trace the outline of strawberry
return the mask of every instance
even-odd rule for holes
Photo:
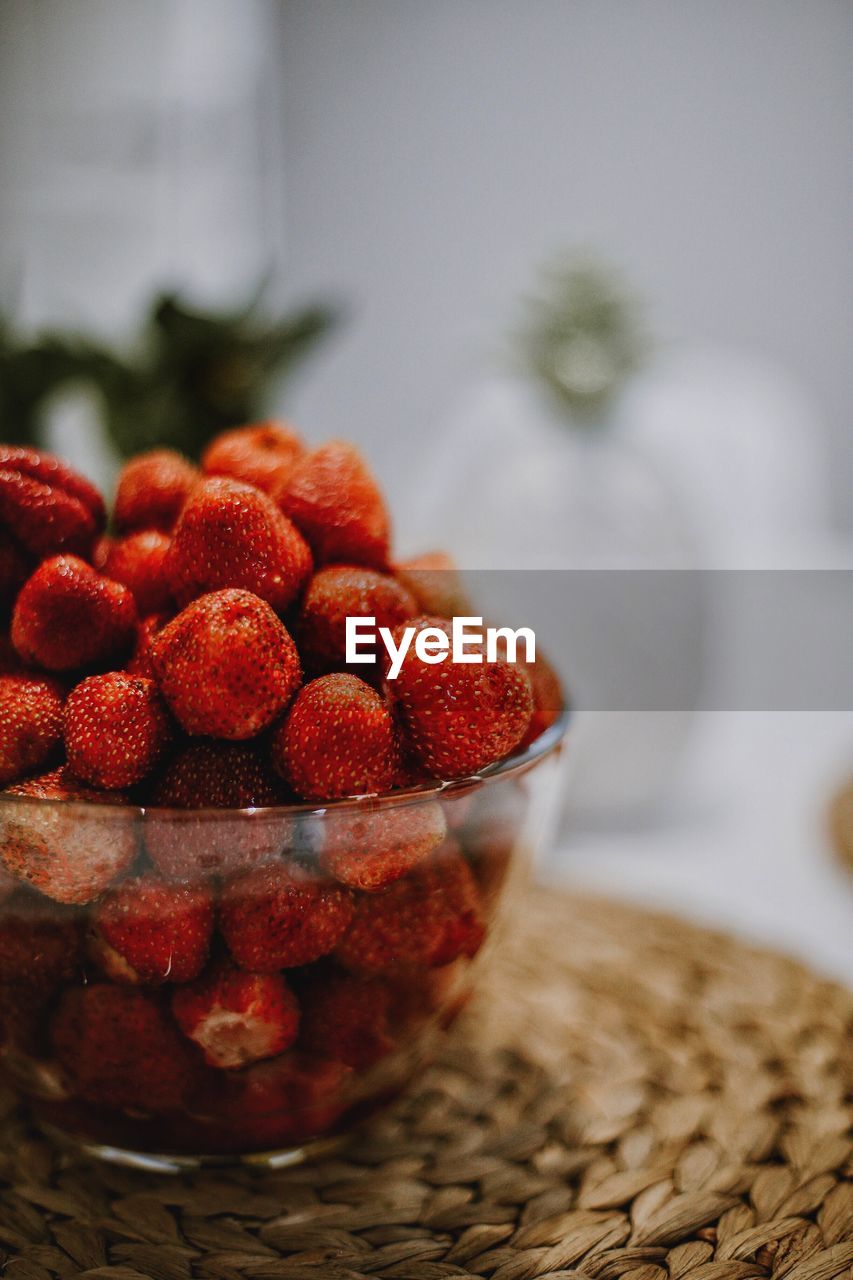
[[[459,571],[451,557],[443,552],[430,552],[397,563],[394,567],[394,576],[414,596],[420,613],[448,618],[469,615],[472,611]]]
[[[5,902],[18,887],[18,881],[0,866],[0,903]]]
[[[86,678],[69,694],[64,713],[64,735],[68,763],[75,776],[96,787],[111,790],[127,788],[140,781],[154,768],[172,737],[172,723],[156,685],[152,680],[118,671]]]
[[[525,672],[529,679],[533,698],[533,712],[529,725],[520,745],[525,748],[557,720],[565,705],[565,699],[560,678],[546,657],[540,651],[534,660],[527,660],[523,648],[519,648],[514,661],[515,665]],[[504,661],[509,661],[505,637],[498,637],[497,654]]]
[[[391,786],[400,764],[393,721],[385,702],[375,690],[355,676],[338,673],[319,677],[300,690],[286,719],[275,732],[272,745],[273,764],[299,796],[314,800],[385,791]]]
[[[6,675],[26,673],[27,669],[15,649],[9,634],[0,632],[0,674]]]
[[[220,911],[220,927],[233,957],[240,966],[251,971],[268,972],[309,964],[332,951],[349,924],[353,913],[352,898],[348,891],[316,877],[295,864],[280,862],[244,872],[228,880],[223,887]]]
[[[61,742],[64,691],[56,680],[23,674],[0,675],[0,786],[4,786],[44,765]]]
[[[18,592],[32,572],[34,567],[31,557],[27,556],[10,535],[0,529],[0,609],[5,617],[12,607]]]
[[[89,561],[92,567],[100,573],[103,573],[106,562],[118,539],[108,533],[104,533],[99,537],[94,545]]]
[[[166,563],[171,588],[179,604],[185,605],[202,594],[224,588],[239,588],[254,593],[281,613],[297,595],[312,570],[311,553],[303,537],[267,494],[243,482],[216,475],[200,481],[185,506],[176,527]]]
[[[130,865],[136,856],[137,846],[133,815],[114,808],[124,800],[118,793],[98,791],[81,785],[65,767],[11,787],[3,795],[27,798],[18,803],[0,803],[0,861],[8,872],[54,900],[65,903],[87,903],[101,894],[116,877]],[[83,816],[78,804],[59,801],[84,802],[89,807]]]
[[[5,1072],[14,1076],[21,1070],[25,1073],[27,1093],[37,1092],[32,1070],[33,1061],[41,1056],[44,1048],[43,1017],[45,1009],[51,998],[24,985],[0,983],[0,1051]],[[26,1065],[16,1060],[22,1054]]]
[[[367,1069],[393,1050],[394,1046],[389,1027],[390,991],[380,980],[362,978],[332,969],[313,976],[302,991],[303,1011],[299,1045],[321,1057],[338,1061],[357,1070]]]
[[[348,442],[332,441],[306,455],[295,466],[275,495],[280,506],[301,531],[309,543],[318,563],[341,562],[383,568],[388,564],[390,533],[389,517],[380,491],[359,452]]]
[[[242,809],[280,804],[283,792],[264,755],[254,746],[241,743],[199,742],[190,744],[170,760],[152,792],[152,803],[168,811],[159,814],[157,807],[146,811],[144,827],[145,844],[151,859],[164,875],[177,879],[192,879],[203,875],[230,872],[278,857],[291,830],[274,815],[268,820],[264,814],[198,815],[188,811],[184,819],[173,810]]]
[[[137,619],[133,597],[125,587],[102,576],[77,557],[68,555],[45,560],[22,588],[13,611],[11,634],[15,648],[24,661],[55,671],[67,671],[104,664],[128,647],[134,635]]]
[[[225,1104],[217,1107],[218,1150],[268,1150],[302,1143],[328,1132],[338,1122],[346,1107],[348,1086],[353,1072],[343,1064],[302,1052],[290,1051],[278,1057],[256,1063],[228,1080],[229,1088]]]
[[[153,793],[153,803],[161,807],[180,809],[238,809],[279,804],[282,798],[281,785],[272,773],[264,755],[253,745],[243,743],[198,741],[191,743],[170,760]]]
[[[155,529],[169,533],[174,526],[183,506],[198,478],[198,472],[190,462],[177,452],[169,449],[157,449],[138,455],[129,461],[120,473],[114,507],[115,526],[122,532],[141,529]]]
[[[268,493],[274,493],[287,479],[295,464],[305,453],[304,443],[292,427],[280,421],[268,421],[235,428],[220,434],[209,444],[202,456],[201,463],[202,471],[209,475],[224,475],[238,479]]]
[[[0,909],[0,1042],[6,1051],[15,1050],[26,1055],[27,1092],[31,1092],[34,1084],[31,1077],[32,1059],[44,1053],[44,1012],[60,987],[82,976],[80,933],[74,909],[61,907],[22,887],[18,887]]]
[[[177,885],[159,880],[149,874],[126,881],[106,894],[93,911],[91,921],[90,952],[108,977],[118,982],[136,984],[184,983],[195,979],[206,964],[214,923],[214,905],[212,891],[205,885]]]
[[[499,661],[477,663],[454,663],[450,656],[440,663],[427,664],[418,657],[413,640],[407,652],[397,679],[387,681],[388,693],[398,713],[408,745],[424,768],[435,777],[452,778],[477,772],[509,755],[525,736],[532,714],[533,701],[529,678],[519,666]],[[413,624],[419,630],[435,628],[450,634],[450,624],[446,619],[422,617]],[[398,628],[394,638],[399,645],[402,628]],[[475,646],[467,646],[470,653],[476,652]]]
[[[441,807],[435,800],[372,810],[359,806],[357,811],[329,810],[324,825],[323,867],[335,878],[355,889],[375,891],[405,875],[443,841],[446,833],[446,821]]]
[[[465,860],[451,846],[445,853],[416,868],[409,876],[392,884],[382,892],[359,897],[351,926],[337,947],[336,955],[347,968],[367,975],[392,972],[410,967],[429,968],[448,964],[461,955],[474,956],[482,943],[484,931],[476,883]]]
[[[60,552],[68,552],[88,556],[105,522],[104,502],[94,487],[65,463],[49,454],[23,447],[3,445],[0,449],[0,523],[24,550],[39,560]]]
[[[173,1110],[185,1104],[196,1080],[197,1061],[190,1046],[174,1026],[159,999],[136,988],[96,983],[67,991],[52,1021],[51,1032],[56,1055],[81,1099],[100,1105],[146,1111]]]
[[[96,561],[97,567],[105,576],[126,586],[133,595],[138,611],[142,615],[168,611],[172,606],[171,594],[165,570],[166,557],[171,542],[167,534],[152,529],[138,531],[121,538],[109,541]]]
[[[408,1038],[412,1031],[428,1022],[439,1019],[438,1025],[445,1027],[451,1023],[469,997],[472,987],[467,960],[463,957],[437,968],[427,969],[402,969],[382,979],[387,983],[391,996],[389,1019],[398,1030],[399,1038]]]
[[[36,894],[20,889],[0,909],[0,984],[26,988],[30,996],[50,997],[61,983],[71,981],[78,972],[80,960],[80,943],[78,927],[72,912],[58,908]]]
[[[151,644],[155,635],[172,619],[169,614],[159,613],[150,615],[140,620],[137,626],[135,641],[132,654],[126,665],[126,669],[129,674],[154,679],[155,674],[151,658]]]
[[[518,658],[518,665],[527,673],[531,686],[533,698],[533,712],[528,728],[520,745],[525,746],[534,741],[559,718],[564,706],[564,696],[560,678],[555,670],[544,656],[539,654],[533,663]]]
[[[176,991],[172,998],[173,1015],[183,1033],[200,1047],[208,1064],[219,1069],[242,1068],[256,1061],[277,1056],[290,1046],[296,1038],[300,1013],[297,1000],[284,978],[278,973],[248,973],[229,965],[221,965],[199,980]]]
[[[413,617],[418,611],[415,600],[409,591],[392,577],[364,567],[344,565],[332,565],[318,571],[311,579],[302,601],[297,632],[300,651],[308,668],[317,674],[346,668],[346,617],[374,617],[376,627],[393,628]],[[356,673],[366,679],[379,670],[374,651],[374,667],[360,666]],[[367,656],[370,651],[363,645],[362,652]]]
[[[291,637],[268,603],[248,591],[232,589],[213,592],[193,602],[155,636],[151,644],[151,659],[165,699],[187,734],[238,740],[250,738],[265,729],[287,705],[302,680],[299,657]]]
[[[465,822],[461,825],[460,836],[467,858],[480,887],[481,899],[489,909],[498,902],[508,877],[524,865],[525,826],[528,822],[531,804],[525,778],[506,780],[497,787],[483,787],[473,793]]]
[[[159,807],[179,809],[239,809],[268,806],[282,803],[282,786],[272,773],[264,756],[254,744],[200,741],[191,743],[170,760],[153,793],[153,803]]]

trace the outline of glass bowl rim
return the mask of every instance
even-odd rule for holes
[[[77,800],[51,799],[0,792],[0,814],[3,807],[36,806],[43,810],[61,810],[67,817],[76,813],[106,817],[120,814],[126,822],[133,818],[161,822],[173,819],[180,823],[252,817],[284,819],[294,817],[322,817],[328,813],[379,809],[424,803],[430,800],[458,796],[505,779],[521,776],[559,748],[565,738],[571,718],[571,708],[565,702],[558,717],[525,748],[478,772],[455,779],[437,779],[382,793],[369,793],[321,801],[296,801],[279,805],[232,808],[203,807],[191,809]]]

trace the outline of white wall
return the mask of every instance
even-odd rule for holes
[[[323,284],[354,299],[352,326],[305,380],[293,403],[294,412],[316,433],[347,432],[381,455],[379,468],[388,479],[410,462],[459,385],[496,348],[512,317],[514,300],[544,255],[577,241],[600,247],[626,266],[652,301],[659,334],[730,340],[779,361],[814,392],[830,437],[838,508],[853,523],[853,257],[850,231],[853,206],[853,6],[841,0],[288,0],[281,10],[285,105],[288,280],[294,294]]]
[[[275,261],[284,229],[279,187],[281,163],[278,48],[269,33],[277,31],[278,0],[0,0],[0,306],[21,325],[78,325],[112,333],[134,325],[154,292],[165,286],[188,287],[203,300],[243,299]]]

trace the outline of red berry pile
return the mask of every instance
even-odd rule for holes
[[[310,450],[291,427],[271,421],[225,432],[208,446],[199,468],[168,449],[131,459],[119,477],[109,534],[105,504],[91,485],[63,462],[29,449],[0,447],[0,813],[0,1038],[4,1065],[37,1095],[42,1113],[65,1129],[115,1145],[195,1151],[252,1150],[300,1141],[338,1125],[348,1106],[364,1106],[376,1071],[387,1095],[394,1053],[409,1057],[413,1034],[460,999],[459,974],[480,948],[508,855],[504,838],[493,867],[483,840],[466,842],[477,815],[425,792],[312,812],[312,805],[477,773],[531,742],[557,715],[560,689],[544,663],[426,664],[411,647],[393,683],[382,663],[346,668],[345,619],[371,615],[383,627],[449,627],[449,616],[466,606],[450,561],[438,553],[395,565],[386,503],[358,450],[338,440]]]

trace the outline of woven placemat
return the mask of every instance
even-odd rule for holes
[[[275,1174],[221,1173],[172,1178],[86,1164],[56,1153],[10,1109],[0,1157],[0,1246],[6,1253],[5,1274],[18,1280],[71,1276],[180,1280],[192,1276],[229,1280],[484,1277],[500,1280],[571,1277],[611,1280],[744,1280],[748,1277],[824,1280],[853,1275],[853,1159],[851,1141],[853,995],[779,956],[668,918],[604,902],[539,891],[532,895],[476,1009],[465,1018],[443,1058],[406,1098],[335,1156]]]

